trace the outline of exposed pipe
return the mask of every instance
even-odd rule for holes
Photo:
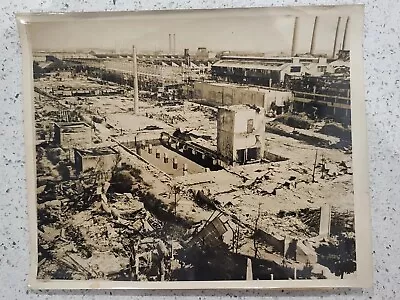
[[[292,57],[295,56],[296,52],[297,33],[298,26],[297,25],[298,21],[298,17],[295,17],[293,32],[292,47],[291,51],[291,55]]]
[[[138,97],[138,79],[137,60],[137,51],[135,46],[133,46],[133,67],[134,85],[134,114],[137,115],[138,113],[139,104]]]
[[[345,44],[347,41],[347,34],[349,19],[351,18],[347,17],[345,25],[343,39],[342,46],[342,50],[345,50]]]
[[[333,48],[332,58],[334,58],[336,54],[336,50],[337,44],[338,34],[341,18],[339,15],[338,19],[335,35],[334,43]]]
[[[311,43],[310,48],[310,54],[314,54],[315,50],[316,31],[318,20],[318,16],[315,16],[314,24],[313,27]]]

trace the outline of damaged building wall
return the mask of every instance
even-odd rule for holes
[[[293,101],[293,96],[292,92],[269,89],[263,89],[265,92],[265,101],[267,105],[263,107],[266,109],[270,109],[271,108],[271,104],[273,103],[277,106],[282,107],[285,103]]]
[[[233,156],[234,150],[233,140],[234,130],[234,125],[235,115],[230,111],[226,108],[218,108],[217,125],[217,152],[225,159],[229,161],[234,161],[234,154]]]
[[[315,251],[312,247],[305,245],[302,241],[298,241],[297,243],[296,252],[296,260],[302,263],[307,263],[316,264],[317,262],[317,256]]]
[[[113,168],[117,166],[119,161],[119,153],[111,147],[109,147],[105,149],[101,153],[97,153],[96,149],[82,150],[78,149],[74,149],[75,166],[77,173],[88,172],[86,171],[93,170],[96,172],[109,174]]]
[[[89,125],[83,122],[76,122],[72,123],[54,123],[54,142],[58,145],[63,148],[84,147],[90,147],[92,142],[91,133],[91,129]]]
[[[219,108],[217,119],[217,151],[223,158],[233,163],[245,163],[252,160],[260,160],[263,156],[265,145],[265,111],[260,108],[254,108],[242,105],[235,105],[237,106],[223,107]]]
[[[218,216],[208,223],[196,234],[192,238],[188,243],[187,246],[190,247],[198,243],[202,245],[202,244],[206,244],[210,246],[217,246],[221,244],[223,240],[222,238],[223,234],[227,232],[227,228],[220,218]]]
[[[247,87],[236,85],[201,82],[196,82],[194,85],[194,98],[205,100],[215,105],[224,105],[224,106],[245,104],[258,106],[268,110],[271,108],[271,104],[274,103],[280,106],[279,104],[292,99],[292,96],[291,92],[282,91],[265,88]]]

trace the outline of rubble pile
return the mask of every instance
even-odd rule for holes
[[[351,175],[353,174],[351,163],[351,161],[332,162],[332,161],[323,158],[317,167],[318,167],[320,174],[320,178],[325,179],[333,179],[346,174]]]
[[[167,225],[148,211],[135,193],[116,193],[113,186],[113,182],[106,182],[102,185],[96,185],[88,180],[81,179],[76,181],[49,182],[38,190],[38,203],[39,261],[39,278],[48,279],[60,279],[123,278],[134,280],[155,280],[154,275],[160,280],[167,276],[169,265],[160,258],[170,256],[165,250],[171,246],[163,240],[172,241]],[[152,241],[152,246],[148,246],[146,242]],[[159,271],[154,274],[154,268]],[[147,188],[141,185],[141,189]]]
[[[315,209],[306,208],[295,211],[284,211],[282,210],[278,212],[277,217],[281,219],[286,223],[291,223],[290,225],[295,227],[294,230],[295,232],[299,232],[309,237],[313,237],[317,236],[319,232],[320,220],[320,209]]]
[[[183,115],[177,114],[172,114],[174,115],[163,113],[156,114],[158,115],[151,114],[152,117],[149,118],[155,117],[159,120],[163,121],[168,124],[176,124],[180,122],[187,122],[187,119],[182,116]]]
[[[253,279],[287,278],[293,267],[300,271],[307,258],[314,258],[316,248],[320,257],[311,263],[314,270],[321,270],[321,263],[329,266],[334,262],[329,252],[340,258],[336,250],[344,245],[352,245],[354,228],[354,216],[349,210],[353,208],[351,150],[348,128],[325,123],[325,120],[312,120],[304,114],[286,114],[275,117],[267,123],[263,152],[255,159],[249,148],[243,153],[245,165],[219,165],[222,152],[218,154],[217,136],[221,136],[217,123],[217,108],[193,103],[193,95],[181,101],[178,91],[158,92],[156,82],[138,83],[152,92],[139,91],[140,112],[133,115],[134,104],[129,88],[92,79],[83,76],[72,79],[63,78],[63,83],[90,90],[92,80],[99,90],[109,87],[110,92],[74,97],[57,81],[58,75],[37,85],[35,99],[37,136],[41,141],[36,147],[37,155],[38,279],[96,279],[149,281],[180,280],[245,279],[249,256],[253,261]],[[80,170],[74,156],[73,143],[55,145],[51,121],[74,121],[76,117],[92,127],[90,141],[98,147],[114,145],[119,149],[118,161],[105,176],[101,175],[103,167]],[[176,178],[132,150],[137,142],[159,141],[161,130],[184,142],[185,149],[170,156],[181,155],[194,162],[201,159],[204,167],[196,174],[183,169]],[[88,73],[119,83],[120,77],[96,67]],[[243,129],[248,134],[254,130],[255,121],[244,116]],[[145,151],[166,164],[169,159],[154,151],[154,144]],[[325,234],[323,230],[331,220],[326,216],[332,216],[331,231]],[[241,140],[233,125],[232,135],[237,142]],[[299,257],[284,254],[291,246],[290,253],[299,251]],[[197,146],[191,151],[185,147],[191,143]],[[334,204],[340,208],[329,213]],[[51,92],[56,86],[62,93]],[[129,85],[134,83],[128,79],[125,83]],[[264,133],[264,122],[260,131]],[[283,266],[282,257],[288,267]],[[79,141],[79,147],[86,147]]]
[[[345,140],[351,140],[351,129],[349,128],[347,128],[340,124],[334,123],[327,123],[321,128],[319,132],[329,135],[338,137]]]
[[[274,121],[279,122],[294,128],[309,129],[312,127],[312,121],[307,118],[307,115],[303,114],[295,115],[287,114],[276,117]]]
[[[339,211],[335,206],[332,210],[332,218],[331,231],[332,235],[336,235],[343,232],[350,232],[350,233],[354,232],[354,211]]]
[[[216,121],[217,119],[217,111],[214,109],[206,106],[196,105],[193,104],[190,108],[191,111],[194,112],[202,112],[206,118],[207,118],[211,121]]]
[[[245,182],[242,187],[251,190],[252,192],[262,196],[269,195],[276,195],[278,190],[283,189],[296,189],[299,183],[310,183],[312,180],[311,176],[312,170],[300,164],[293,166],[287,166],[288,171],[283,174],[280,170],[284,165],[277,163],[270,163],[267,171],[256,177],[253,180]]]

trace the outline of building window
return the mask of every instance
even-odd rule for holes
[[[247,122],[247,133],[252,133],[254,129],[253,124],[254,126],[254,121],[253,119],[249,119]]]
[[[293,66],[290,68],[290,72],[292,73],[296,73],[301,72],[301,66]]]
[[[319,72],[323,72],[324,74],[327,70],[327,66],[319,66],[317,67],[318,71]]]

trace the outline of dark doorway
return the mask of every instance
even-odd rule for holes
[[[243,164],[245,161],[245,149],[240,149],[242,150],[237,150],[237,162],[241,164]]]
[[[251,148],[247,149],[247,159],[248,161],[252,160],[256,160],[259,159],[259,148]]]

